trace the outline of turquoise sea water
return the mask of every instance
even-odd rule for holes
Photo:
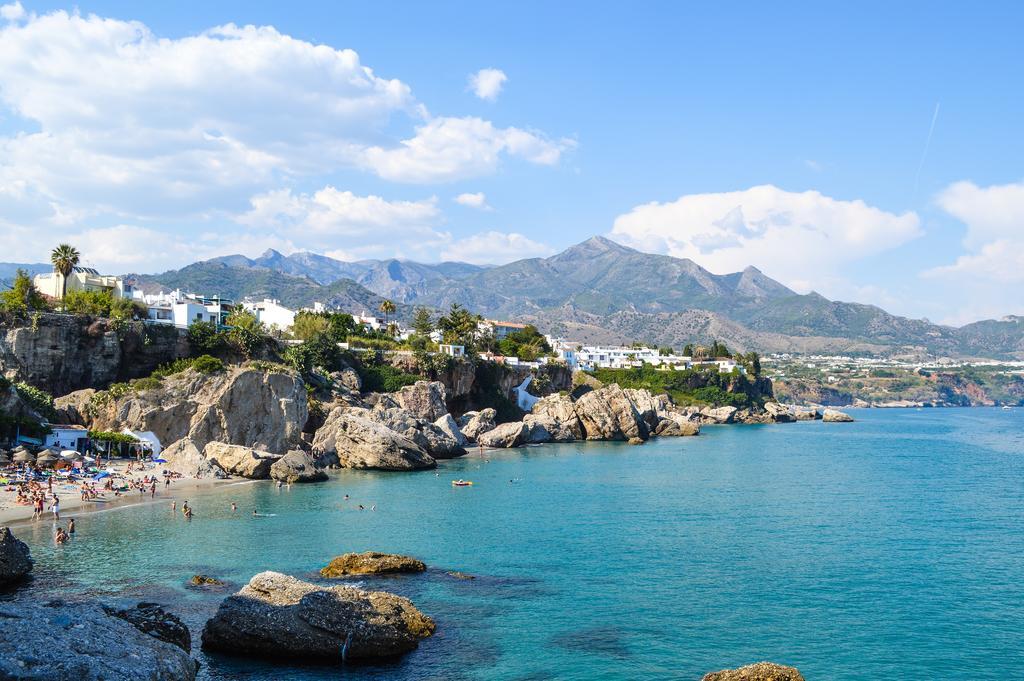
[[[697,438],[665,439],[638,447],[603,443],[552,445],[443,462],[438,474],[343,472],[327,483],[278,490],[272,483],[247,483],[193,497],[196,517],[189,523],[170,511],[168,502],[78,517],[79,534],[70,546],[53,547],[49,521],[17,530],[32,546],[38,572],[31,589],[49,595],[59,590],[165,603],[192,625],[194,640],[224,594],[194,591],[183,584],[198,571],[242,584],[255,572],[270,568],[308,579],[335,554],[372,549],[414,554],[432,568],[424,575],[361,582],[405,595],[438,621],[438,632],[415,652],[392,664],[339,668],[280,667],[200,654],[204,679],[636,679],[698,679],[707,671],[768,659],[798,666],[808,679],[1002,679],[1016,677],[1024,667],[1024,410],[856,411],[857,423],[709,427]],[[470,582],[454,579],[445,570],[460,570],[478,577]],[[450,480],[461,477],[475,481],[473,488],[451,488]],[[277,516],[253,519],[252,508]]]

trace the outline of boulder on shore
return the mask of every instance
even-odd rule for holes
[[[96,603],[73,603],[55,600],[47,602],[25,601],[0,603],[0,678],[45,681],[99,681],[109,679],[128,681],[193,681],[196,673],[196,664],[182,646],[187,630],[176,618],[171,619],[160,608],[150,607],[121,611],[104,608]]]
[[[316,660],[337,662],[392,657],[415,649],[420,639],[430,636],[436,628],[433,620],[422,613],[408,599],[384,592],[370,592],[346,586],[323,587],[274,572],[256,574],[245,587],[222,602],[216,614],[206,623],[202,635],[202,648],[230,654],[302,661]]]
[[[718,671],[706,674],[701,681],[805,681],[804,678],[796,668],[768,662],[761,662],[735,669]]]
[[[480,435],[496,427],[495,416],[496,418],[496,410],[492,408],[486,408],[478,412],[472,411],[466,413],[458,419],[460,430],[467,439],[471,442],[476,442]]]
[[[328,578],[336,578],[355,575],[373,575],[423,572],[427,568],[423,562],[411,557],[397,554],[389,554],[371,551],[362,553],[347,553],[334,559],[320,571],[321,576]]]
[[[534,422],[542,424],[551,435],[553,440],[561,442],[580,440],[584,438],[584,432],[582,424],[576,412],[575,404],[569,395],[553,394],[542,398],[534,405],[531,414],[526,417]]]
[[[685,420],[682,417],[678,418],[667,417],[659,421],[654,433],[657,437],[667,437],[694,436],[699,434],[700,430],[697,423]]]
[[[179,440],[165,449],[161,455],[167,462],[164,466],[167,470],[198,479],[215,478],[223,479],[229,477],[222,467],[207,458],[190,438],[186,437]]]
[[[469,441],[459,428],[458,424],[452,416],[446,413],[445,415],[437,419],[433,425],[435,426],[448,436],[454,440],[457,446],[464,448],[469,444]]]
[[[798,408],[800,407],[794,409],[794,416],[797,421],[805,421],[822,419],[822,415],[821,412],[814,408]]]
[[[822,416],[822,422],[853,422],[854,418],[846,413],[833,409],[825,409]]]
[[[482,447],[499,448],[513,448],[521,445],[526,441],[530,428],[523,422],[513,422],[502,424],[478,436],[477,441]]]
[[[16,538],[8,527],[0,527],[0,585],[13,584],[25,578],[29,573],[33,566],[29,548],[24,542]]]
[[[448,412],[446,404],[446,390],[444,384],[438,381],[417,381],[414,385],[402,387],[393,397],[403,409],[411,413],[416,417],[432,422],[440,418]]]
[[[342,407],[333,409],[325,422],[317,431],[312,445],[314,454],[318,456],[336,457],[339,465],[346,468],[392,470],[416,470],[436,467],[436,460],[414,442],[372,419],[348,411]]]
[[[700,410],[699,414],[704,422],[714,424],[721,424],[732,423],[738,408],[731,406],[715,407],[706,407]]]
[[[764,405],[764,410],[773,422],[780,423],[795,422],[797,419],[793,412],[787,407],[777,402],[766,402]]]
[[[612,384],[602,388],[591,391],[579,397],[575,403],[575,409],[583,428],[587,440],[628,440],[632,438],[646,439],[649,434],[647,426],[631,400],[617,384]]]
[[[364,413],[367,417],[382,424],[413,442],[435,459],[447,459],[460,457],[467,453],[464,447],[461,443],[466,441],[460,432],[458,438],[450,434],[443,428],[433,423],[417,417],[410,412],[399,407],[385,407],[379,404],[370,411]],[[447,414],[438,421],[451,417]]]
[[[204,449],[204,454],[207,460],[219,466],[230,474],[246,478],[259,480],[269,478],[272,465],[281,458],[281,454],[273,454],[256,450],[245,446],[227,444],[220,442],[208,442]]]
[[[317,482],[327,480],[328,476],[323,469],[317,466],[312,455],[302,450],[291,450],[271,465],[270,470],[270,478],[290,484],[294,483]]]

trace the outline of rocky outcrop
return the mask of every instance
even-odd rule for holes
[[[271,465],[270,470],[270,478],[290,484],[294,483],[317,482],[327,480],[328,476],[324,470],[317,466],[312,455],[302,450],[291,450]]]
[[[223,372],[205,374],[190,370],[165,378],[161,388],[131,393],[117,400],[110,399],[108,393],[97,393],[90,406],[96,414],[90,426],[102,430],[121,430],[126,427],[133,430],[153,432],[165,447],[187,436],[200,450],[210,442],[221,442],[281,454],[299,444],[303,427],[308,417],[305,385],[298,376],[282,371],[264,371],[252,368],[236,368]]]
[[[434,422],[434,426],[438,428],[444,433],[455,441],[458,446],[464,448],[469,444],[468,440],[459,428],[458,424],[450,414],[446,414]]]
[[[423,562],[411,557],[397,554],[389,554],[377,552],[365,552],[363,553],[347,553],[334,559],[320,571],[321,576],[328,578],[337,578],[356,575],[374,575],[422,572],[426,570],[426,566]]]
[[[575,401],[575,411],[583,427],[586,439],[591,440],[628,440],[632,438],[646,439],[649,433],[648,428],[637,409],[620,387],[616,384],[612,384],[584,394]]]
[[[764,405],[764,411],[770,418],[774,422],[778,423],[795,422],[797,419],[793,412],[787,407],[777,402],[766,402]]]
[[[123,609],[104,607],[105,612],[128,622],[138,630],[155,638],[176,646],[187,652],[191,652],[191,636],[188,627],[176,616],[166,611],[160,606],[154,603],[143,602],[131,608]]]
[[[339,662],[392,657],[415,649],[420,639],[430,636],[435,628],[434,622],[406,599],[386,592],[371,592],[345,586],[322,587],[275,572],[264,572],[254,576],[246,586],[222,602],[216,614],[205,625],[202,635],[203,649],[236,655],[300,661],[318,660]]]
[[[822,421],[835,423],[838,422],[853,422],[854,418],[846,413],[832,409],[825,409],[822,415]]]
[[[240,445],[233,445],[220,442],[208,442],[204,448],[204,456],[210,462],[218,466],[231,475],[260,480],[269,478],[272,465],[282,457],[278,454],[270,454]]]
[[[718,671],[706,674],[701,681],[804,681],[804,678],[796,668],[768,662],[761,662],[735,669]]]
[[[803,421],[818,420],[822,419],[822,413],[816,409],[812,408],[802,408],[798,407],[793,409],[794,418],[798,421]]]
[[[8,527],[0,527],[0,586],[16,583],[25,578],[31,571],[33,564],[28,545],[15,537]]]
[[[190,438],[185,437],[166,448],[161,455],[166,461],[163,468],[182,475],[199,479],[228,478],[226,471],[214,462],[209,460]]]
[[[415,442],[393,431],[384,425],[365,416],[361,416],[339,407],[332,411],[321,428],[317,430],[313,443],[313,453],[318,456],[336,457],[338,465],[348,468],[389,470],[413,470],[436,467],[436,461]]]
[[[362,386],[362,382],[358,372],[348,366],[344,369],[330,374],[330,377],[336,388],[352,393],[358,394],[361,390]]]
[[[497,448],[513,448],[522,445],[526,440],[530,430],[524,422],[513,422],[499,425],[492,429],[478,436],[477,441],[482,447]]]
[[[703,422],[713,424],[721,424],[732,423],[737,412],[737,408],[732,406],[723,406],[721,407],[706,407],[700,410],[699,414]]]
[[[112,329],[106,320],[83,316],[56,314],[42,314],[34,321],[27,320],[5,324],[0,332],[0,370],[8,379],[24,381],[55,395],[62,395],[87,387],[105,387],[111,383],[148,375],[159,366],[187,354],[188,347],[184,332],[172,327],[135,324],[119,331]]]
[[[550,433],[552,440],[561,442],[579,440],[584,438],[583,426],[577,414],[573,399],[568,395],[554,394],[541,399],[536,403],[527,419],[540,424]]]
[[[409,412],[417,418],[432,422],[448,413],[446,402],[446,390],[443,383],[436,381],[419,381],[410,386],[404,386],[393,396],[401,408]]]
[[[150,608],[141,609],[137,612],[107,610],[95,603],[71,603],[57,600],[43,603],[30,601],[0,603],[0,678],[47,681],[98,681],[106,679],[129,681],[193,681],[196,673],[196,665],[179,641],[169,642],[165,638],[175,639],[187,634]]]
[[[479,436],[488,431],[493,429],[496,425],[495,421],[496,411],[492,408],[487,408],[477,412],[466,412],[458,421],[461,431],[468,441],[472,442],[476,442]]]
[[[649,431],[655,429],[664,414],[670,406],[669,397],[665,394],[655,395],[646,389],[622,389],[625,395],[634,406],[640,417],[647,426]]]
[[[54,406],[57,413],[57,422],[67,424],[88,425],[90,418],[88,407],[97,390],[90,388],[73,391],[65,396],[56,398]]]
[[[458,437],[451,435],[443,428],[433,423],[416,417],[410,412],[401,408],[383,408],[383,401],[367,414],[368,417],[382,424],[399,434],[411,440],[435,459],[449,459],[465,455],[466,451],[463,445],[465,439],[460,432]],[[446,413],[442,419],[451,417]]]
[[[667,437],[694,436],[699,434],[700,430],[697,423],[679,418],[663,418],[658,424],[654,434],[659,437]]]

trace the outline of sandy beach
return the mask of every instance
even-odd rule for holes
[[[124,480],[133,482],[142,480],[146,475],[155,476],[159,479],[155,495],[148,492],[141,494],[134,488],[116,495],[113,491],[102,490],[98,499],[82,500],[80,483],[62,482],[53,486],[53,491],[60,499],[61,520],[80,515],[107,511],[112,509],[137,505],[185,500],[194,491],[252,482],[243,478],[219,479],[200,479],[185,477],[172,479],[168,486],[163,483],[161,473],[163,469],[157,464],[143,470],[137,470],[127,473],[129,462],[125,460],[111,463],[109,468],[124,476]],[[5,485],[0,488],[0,525],[15,526],[33,522],[33,506],[16,504],[16,486]],[[43,520],[53,520],[48,498],[43,516]],[[103,486],[97,482],[97,488]]]

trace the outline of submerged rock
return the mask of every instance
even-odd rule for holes
[[[29,573],[33,566],[29,548],[25,543],[15,537],[8,527],[0,527],[0,585],[5,585],[15,583],[25,578]]]
[[[458,571],[447,571],[446,574],[456,579],[468,581],[469,580],[475,580],[476,576]]]
[[[14,603],[0,603],[0,678],[7,679],[49,681],[193,681],[196,673],[196,664],[180,644],[187,629],[178,628],[181,622],[156,607],[137,608],[124,611],[108,610],[95,603],[83,603],[22,601]],[[163,640],[165,636],[177,640],[173,643]]]
[[[339,465],[346,468],[392,470],[416,470],[436,467],[436,461],[415,442],[395,432],[381,423],[339,407],[332,411],[322,427],[317,430],[313,443],[314,455],[336,457]]]
[[[219,466],[228,473],[250,479],[260,480],[269,478],[272,465],[280,459],[281,455],[260,451],[244,446],[227,444],[220,442],[209,442],[204,449],[204,455],[207,460]]]
[[[317,466],[312,455],[302,450],[291,450],[271,465],[270,470],[270,478],[287,483],[299,483],[324,481],[329,477],[322,468]]]
[[[194,586],[220,586],[225,585],[223,581],[207,575],[194,575],[189,581],[190,584]]]
[[[768,662],[762,662],[745,666],[740,668],[709,673],[703,677],[701,681],[805,681],[804,678],[796,668]]]
[[[427,567],[423,562],[411,557],[397,554],[389,554],[377,552],[366,552],[362,553],[347,553],[334,559],[320,571],[321,577],[334,578],[355,575],[371,575],[424,572]]]
[[[202,633],[202,648],[231,654],[303,661],[315,660],[338,661],[392,657],[415,649],[420,639],[430,636],[436,628],[433,620],[422,613],[407,599],[385,592],[371,592],[345,586],[322,587],[275,572],[264,572],[254,576],[246,586],[222,602],[215,616],[208,621]]]
[[[822,416],[822,422],[853,422],[854,418],[846,413],[833,409],[825,409]]]
[[[186,652],[191,652],[191,637],[188,627],[176,616],[166,611],[158,604],[143,602],[132,608],[120,609],[103,606],[107,614],[123,619],[140,631],[160,640],[177,646]]]

